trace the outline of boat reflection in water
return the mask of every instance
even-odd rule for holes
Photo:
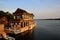
[[[34,30],[35,29],[28,31],[27,31],[23,33],[19,34],[13,38],[15,38],[15,40],[33,40]],[[14,36],[13,34],[12,36]]]

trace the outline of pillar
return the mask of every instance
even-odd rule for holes
[[[15,15],[14,18],[15,20]]]
[[[24,26],[24,22],[22,22],[23,24],[23,28]]]

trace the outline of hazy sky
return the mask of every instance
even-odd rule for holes
[[[12,12],[10,13],[14,12],[17,8],[20,8],[32,13],[34,13],[36,19],[37,18],[42,19],[42,18],[46,19],[44,18],[59,18],[60,16],[60,0],[0,0],[0,10]]]

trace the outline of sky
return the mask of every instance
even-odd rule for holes
[[[16,9],[19,8],[23,9],[30,13],[32,13],[36,16],[33,18],[38,19],[42,19],[55,18],[60,18],[60,0],[0,0],[0,10],[2,10],[6,12],[7,11],[9,11],[11,13],[15,12]]]

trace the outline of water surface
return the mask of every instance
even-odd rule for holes
[[[34,40],[60,40],[60,20],[36,20],[37,26],[35,30],[34,31]]]
[[[17,35],[16,40],[60,40],[60,20],[35,20],[37,24],[36,28],[35,28],[33,33],[28,35],[22,36],[23,37],[18,36]]]

